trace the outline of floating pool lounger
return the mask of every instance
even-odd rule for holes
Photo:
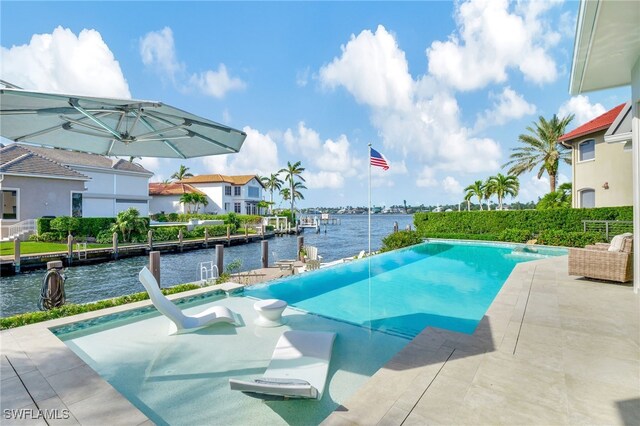
[[[270,364],[262,377],[248,381],[233,379],[229,379],[230,389],[249,393],[280,396],[291,398],[298,398],[321,399],[325,387],[334,341],[337,333],[290,330],[284,332],[278,341],[274,350]]]

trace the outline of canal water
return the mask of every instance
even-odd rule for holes
[[[85,303],[145,291],[137,278],[138,273],[148,262],[148,257],[141,256],[99,264],[67,268],[65,273],[66,277],[65,290],[68,303]],[[319,234],[307,229],[303,234],[305,244],[315,246],[325,262],[355,255],[368,247],[367,215],[334,215],[341,221],[339,225],[323,225]],[[0,278],[0,317],[38,310],[37,305],[45,271],[39,270]],[[215,261],[215,248],[184,252],[180,254],[161,254],[161,278],[163,288],[183,283],[196,281],[200,279],[198,267],[200,262]],[[241,261],[241,271],[261,268],[261,242],[256,242],[238,246],[224,247],[224,261],[225,265],[237,260]],[[394,222],[398,222],[400,229],[405,229],[407,225],[413,226],[413,215],[372,215],[372,251],[380,248],[382,238],[393,231]],[[269,239],[269,260],[270,264],[279,259],[291,259],[296,257],[297,236],[283,236]]]

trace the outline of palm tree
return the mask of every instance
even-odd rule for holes
[[[179,199],[180,203],[181,203],[187,207],[187,212],[185,213],[190,214],[191,212],[191,205],[194,204],[194,195],[198,195],[197,194],[185,192]]]
[[[300,190],[303,189],[307,189],[307,187],[300,182],[295,182],[293,186],[293,190],[292,194],[293,194],[292,198],[295,200],[296,199],[304,200],[304,197]]]
[[[466,192],[465,199],[474,197],[478,197],[480,210],[483,210],[482,203],[485,193],[484,188],[484,184],[481,180],[477,180],[472,184],[466,187],[464,190]]]
[[[303,199],[300,192],[297,193],[301,196],[296,197],[296,189],[295,185],[296,181],[296,178],[302,181],[306,181],[301,175],[305,168],[301,166],[301,161],[297,161],[296,163],[287,162],[287,167],[282,169],[277,173],[284,173],[285,177],[285,181],[289,182],[289,187],[290,191],[289,193],[291,204],[291,215],[292,221],[295,221],[294,208],[295,198]],[[307,187],[302,186],[303,189]]]
[[[505,163],[502,167],[511,166],[507,174],[518,176],[525,172],[528,172],[539,166],[537,174],[539,180],[545,172],[549,175],[550,192],[554,192],[556,188],[557,177],[560,160],[571,165],[571,150],[558,143],[558,138],[565,133],[566,126],[575,118],[573,114],[560,119],[554,114],[550,121],[541,116],[533,126],[526,127],[530,134],[520,134],[518,140],[525,145],[513,149],[509,162]]]
[[[194,206],[195,210],[195,213],[198,213],[199,207],[201,203],[204,209],[209,203],[206,195],[198,193],[192,193],[191,202]]]
[[[490,205],[490,199],[493,194],[494,196],[494,192],[493,189],[489,184],[489,177],[483,184],[484,191],[483,192],[484,199],[486,200],[487,210],[489,211],[491,210]]]
[[[519,187],[519,182],[517,177],[509,175],[505,176],[499,173],[498,172],[497,176],[492,176],[488,179],[487,184],[491,191],[497,195],[498,199],[498,209],[501,210],[503,209],[503,200],[506,195],[514,197],[518,195]]]
[[[465,194],[464,201],[468,202],[467,203],[467,211],[470,211],[470,204],[471,204],[470,200],[473,196],[474,194],[470,192],[468,192]]]
[[[263,176],[265,177],[259,177],[264,186],[270,193],[270,205],[269,210],[272,210],[271,206],[273,205],[273,194],[275,190],[280,190],[284,182],[280,178],[279,180],[278,174],[271,173],[270,177]]]
[[[180,181],[188,177],[193,177],[192,173],[188,172],[189,168],[184,166],[185,165],[180,165],[179,170],[172,175],[171,178]]]
[[[571,193],[572,185],[571,183],[565,183],[560,185],[556,191],[547,194],[542,197],[536,206],[536,209],[543,210],[541,209],[560,208],[570,208],[571,206],[572,197]]]
[[[165,179],[160,183],[164,184],[168,184],[172,183],[172,180],[170,179]]]
[[[114,232],[120,231],[123,237],[123,241],[126,242],[130,240],[132,233],[140,234],[146,230],[146,223],[143,219],[139,217],[139,211],[134,208],[129,208],[129,209],[119,212],[116,217],[116,221],[112,226],[111,231]]]

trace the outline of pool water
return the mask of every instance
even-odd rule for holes
[[[318,424],[350,396],[424,328],[429,325],[471,334],[515,265],[520,262],[564,254],[564,250],[497,244],[432,242],[245,289],[244,297],[225,297],[211,293],[176,302],[188,314],[195,314],[214,304],[226,306],[242,316],[243,325],[219,324],[182,335],[168,336],[169,320],[150,307],[133,310],[68,325],[52,331],[89,365],[155,423],[161,425],[216,424],[240,425],[249,424]],[[333,350],[326,390],[322,400],[263,401],[229,390],[228,378],[248,379],[259,377],[267,367],[274,347],[282,332],[288,329],[334,331],[337,337]],[[278,297],[291,305],[284,311],[285,326],[266,328],[253,325],[257,315],[253,308],[255,300]]]
[[[562,249],[543,248],[524,250],[520,246],[499,244],[430,242],[406,249],[391,252],[277,281],[254,286],[246,290],[246,294],[258,298],[275,298],[285,300],[290,304],[306,311],[345,321],[369,328],[406,337],[414,337],[428,325],[471,334],[517,263],[565,253]]]

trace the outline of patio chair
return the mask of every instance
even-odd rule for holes
[[[172,302],[162,293],[156,279],[146,266],[139,272],[139,279],[149,295],[152,302],[156,309],[170,320],[169,335],[179,334],[200,328],[209,326],[220,322],[229,323],[237,326],[241,324],[241,320],[238,314],[223,306],[213,306],[198,314],[191,316],[186,315]]]
[[[290,330],[284,332],[279,339],[274,350],[269,366],[261,378],[248,381],[236,379],[229,379],[230,389],[241,391],[246,393],[279,396],[286,398],[294,398],[321,399],[326,383],[332,351],[336,333],[311,331]]]
[[[583,276],[589,278],[619,282],[628,282],[633,280],[633,254],[632,247],[633,243],[632,234],[622,234],[613,238],[611,244],[599,243],[595,245],[590,245],[583,248],[569,248],[569,275]]]

